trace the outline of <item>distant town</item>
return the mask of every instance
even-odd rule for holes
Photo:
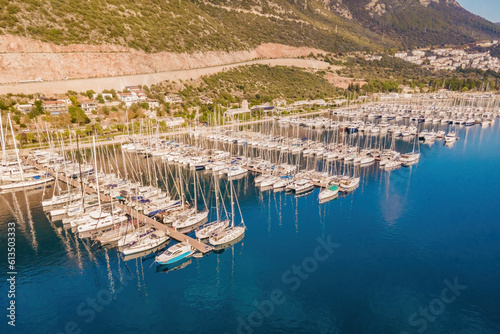
[[[421,65],[425,68],[436,70],[447,70],[451,71],[459,68],[463,69],[468,68],[480,69],[485,71],[489,70],[497,72],[500,72],[500,59],[491,56],[489,51],[485,52],[477,52],[473,53],[460,49],[436,49],[427,51],[419,50],[415,50],[408,52],[399,52],[394,55],[396,57],[415,64]],[[499,41],[495,40],[483,46],[488,46],[497,45]]]

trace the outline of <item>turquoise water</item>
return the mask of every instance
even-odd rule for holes
[[[390,172],[379,171],[376,165],[361,170],[362,181],[359,188],[351,194],[321,205],[317,201],[318,189],[308,196],[297,198],[283,193],[261,192],[253,186],[253,175],[235,182],[247,231],[243,241],[219,253],[213,253],[201,259],[191,258],[178,268],[158,271],[151,257],[126,261],[113,249],[105,249],[86,241],[77,240],[72,234],[61,229],[60,222],[52,224],[45,218],[40,205],[41,191],[0,195],[1,271],[6,274],[7,222],[17,220],[17,242],[16,329],[7,325],[8,319],[2,314],[2,332],[35,333],[385,333],[500,333],[500,220],[499,216],[500,182],[500,131],[498,124],[489,128],[460,128],[460,141],[450,148],[437,141],[433,146],[421,145],[422,156],[418,165]],[[4,279],[0,283],[0,306],[6,314],[8,285]]]

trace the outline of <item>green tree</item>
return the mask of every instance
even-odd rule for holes
[[[90,100],[92,97],[95,93],[95,91],[91,90],[87,90],[85,93],[85,94]]]
[[[72,123],[76,123],[80,125],[84,125],[90,123],[90,120],[85,113],[80,107],[72,106],[70,106],[68,111],[71,117],[71,121]]]
[[[43,115],[44,113],[43,106],[43,102],[40,100],[36,100],[34,104],[34,108],[28,113],[28,115],[30,119],[34,119],[39,115]]]
[[[85,129],[86,136],[87,135],[92,135],[94,132],[94,127],[90,125],[87,125]]]
[[[75,95],[71,95],[70,98],[71,102],[73,106],[78,106],[79,104],[78,100]]]

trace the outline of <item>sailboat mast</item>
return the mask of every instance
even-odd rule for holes
[[[17,147],[16,139],[14,133],[12,124],[10,116],[10,112],[8,115],[8,119],[11,130],[14,146],[15,151],[21,176],[21,181],[25,181],[24,180],[23,170]]]
[[[2,161],[3,165],[5,165],[6,157],[5,143],[5,139],[3,129],[3,127],[1,115],[0,116],[0,130],[2,150]]]
[[[213,173],[215,184],[215,189],[216,207],[217,221],[220,221],[219,202],[219,199],[218,194],[219,188],[218,181],[216,177],[215,172]]]
[[[234,215],[235,217],[234,208],[234,204],[233,189],[233,185],[232,180],[230,180],[230,184],[231,202],[231,217],[232,221],[231,222],[233,228],[234,226]]]
[[[179,185],[181,193],[181,206],[183,209],[185,204],[184,197],[184,191],[182,183],[182,174],[181,169],[179,164],[178,168],[179,176]]]
[[[84,200],[84,191],[83,182],[81,166],[81,159],[78,160],[79,172],[80,183],[82,194],[82,203]],[[77,142],[77,150],[80,154],[79,139],[79,135],[76,136]]]
[[[194,171],[194,205],[196,211],[197,209],[197,192],[196,175],[196,168]]]
[[[94,162],[94,166],[95,170],[94,173],[96,180],[96,184],[98,200],[99,209],[101,212],[101,205],[100,192],[98,178],[97,159],[96,151],[95,138],[95,134],[93,137],[93,146]]]

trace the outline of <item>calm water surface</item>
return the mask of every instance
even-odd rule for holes
[[[308,196],[297,198],[283,193],[261,192],[253,186],[253,175],[236,182],[242,212],[248,229],[244,240],[220,253],[197,259],[193,258],[172,270],[157,270],[152,257],[125,261],[116,250],[102,248],[89,242],[83,242],[61,228],[61,222],[48,222],[40,207],[41,191],[0,195],[1,271],[7,273],[6,242],[7,221],[17,221],[17,320],[15,330],[6,324],[7,286],[5,278],[1,282],[2,332],[41,333],[284,333],[500,333],[500,128],[496,126],[483,129],[479,126],[460,129],[460,140],[452,148],[444,147],[441,140],[431,146],[421,145],[422,156],[418,165],[390,172],[380,172],[376,165],[361,170],[361,186],[350,195],[320,205],[317,199],[318,189]],[[317,247],[332,242],[331,254]]]

